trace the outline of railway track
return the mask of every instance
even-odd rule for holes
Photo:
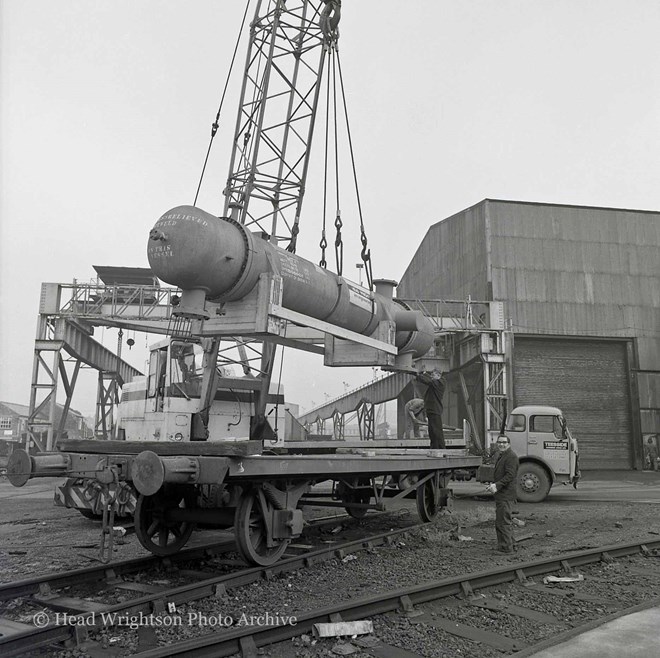
[[[652,600],[660,591],[660,540],[611,546],[471,573],[358,599],[297,615],[296,624],[236,625],[235,620],[196,637],[158,648],[155,634],[140,634],[139,650],[144,658],[169,655],[228,656],[304,635],[312,636],[315,623],[371,619],[381,640],[377,643],[372,636],[355,642],[373,643],[362,648],[371,655],[426,656],[423,648],[403,654],[400,649],[387,644],[387,626],[404,624],[411,634],[448,634],[480,647],[479,656],[497,655],[501,652],[526,652],[544,640],[543,632],[531,642],[505,631],[493,632],[493,618],[518,618],[537,626],[556,638],[575,633],[585,623],[594,625],[594,619],[565,619],[548,613],[547,598],[585,605],[601,619],[632,607],[631,596],[606,597],[588,592],[591,584],[599,582],[599,575],[589,574],[583,582],[554,588],[534,582],[534,578],[557,572],[564,574],[605,565],[610,571],[625,558],[642,562],[637,571],[657,575],[648,582],[654,589],[646,591],[643,585],[618,582],[612,585],[617,591]],[[248,567],[235,560],[222,560],[223,554],[235,550],[233,541],[193,548],[167,558],[151,556],[57,574],[50,574],[0,586],[0,601],[8,602],[21,596],[52,619],[59,613],[66,621],[35,628],[0,619],[0,654],[6,656],[24,655],[46,646],[85,644],[90,634],[114,624],[125,627],[127,616],[177,615],[188,603],[209,597],[219,603],[233,589],[266,580],[334,558],[343,559],[357,551],[395,543],[420,526],[411,527],[301,553],[267,567]],[[71,597],[61,589],[74,586],[128,592],[128,599],[116,604],[104,604],[86,600],[93,597]],[[228,572],[218,575],[190,567],[208,560],[218,560]],[[95,624],[74,625],[70,619],[94,613]],[[327,519],[316,519],[312,525],[336,524],[349,518],[333,516]],[[155,569],[156,577],[131,580],[131,576]],[[165,586],[161,580],[164,569],[177,586]],[[501,587],[509,588],[503,597]]]
[[[527,656],[544,647],[561,641],[618,616],[659,604],[660,568],[660,541],[603,547],[461,575],[412,587],[382,592],[373,596],[345,601],[336,605],[307,612],[296,617],[296,624],[248,625],[218,629],[190,639],[137,653],[140,658],[155,658],[169,656],[209,657],[213,656],[254,655],[257,649],[303,635],[313,636],[316,624],[371,619],[378,634],[387,636],[386,629],[395,627],[397,632],[388,636],[395,644],[372,637],[354,640],[355,646],[363,649],[365,655],[416,658],[428,655],[422,648],[404,649],[396,645],[396,636],[401,634],[402,625],[423,630],[423,634],[436,637],[429,647],[438,648],[438,634],[448,634],[473,644],[473,652],[462,655],[492,656],[515,652]],[[588,572],[582,579],[556,586],[537,582],[533,579],[556,573],[575,578],[577,569]],[[567,611],[574,603],[583,614],[567,617],[549,612],[548,599],[560,600]],[[653,572],[653,583],[630,584],[630,569],[646,576]],[[518,619],[519,623],[489,623],[498,617]],[[594,593],[591,588],[600,583],[611,591],[604,596],[602,587]],[[609,577],[599,576],[604,566],[609,570]],[[509,629],[524,628],[526,637]],[[415,642],[404,640],[404,646],[414,646]],[[615,573],[618,567],[625,567],[620,575]],[[653,560],[652,570],[644,561]]]
[[[46,573],[23,580],[0,584],[0,603],[13,599],[41,594],[46,596],[55,591],[71,586],[104,581],[114,582],[121,577],[149,570],[170,570],[185,562],[214,558],[235,550],[235,541],[233,537],[223,541],[203,544],[185,549],[168,556],[159,556],[151,554],[142,557],[100,564],[70,571]],[[345,514],[316,518],[307,522],[306,530],[347,521],[350,517]]]
[[[87,641],[89,633],[125,619],[129,615],[146,615],[159,614],[183,604],[203,598],[224,596],[228,590],[334,558],[342,559],[349,554],[392,542],[421,526],[415,525],[351,541],[333,542],[332,546],[303,551],[267,567],[249,567],[240,560],[231,559],[220,562],[230,571],[217,576],[202,570],[177,567],[196,560],[213,559],[236,550],[234,540],[185,550],[168,557],[151,556],[66,572],[61,574],[51,573],[17,582],[0,585],[0,601],[6,604],[18,599],[26,599],[29,605],[39,607],[40,611],[33,615],[39,628],[5,618],[0,619],[0,656],[22,655],[41,648],[57,644],[79,645]],[[124,580],[129,575],[160,568],[174,574],[179,583],[173,587],[164,586],[163,581],[158,579],[153,582]],[[108,590],[123,590],[138,596],[118,603],[109,605],[91,600],[93,591]],[[87,586],[95,588],[85,596],[73,597],[61,591],[73,587]],[[333,516],[328,519],[316,519],[308,525],[316,527],[350,518]],[[68,621],[91,614],[98,624],[77,625]]]

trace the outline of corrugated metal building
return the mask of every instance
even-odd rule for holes
[[[431,226],[400,282],[396,295],[401,298],[451,299],[466,298],[503,302],[515,338],[511,361],[513,404],[544,403],[562,408],[580,442],[583,468],[643,468],[643,445],[649,436],[660,433],[660,212],[505,201],[489,199]]]

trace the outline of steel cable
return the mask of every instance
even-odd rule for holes
[[[197,201],[201,186],[204,177],[214,138],[219,127],[219,121],[220,115],[224,102],[228,86],[235,60],[248,11],[251,0],[247,0],[244,14],[242,20],[231,61],[221,98],[218,110],[214,121],[211,128],[211,135],[198,185],[195,196],[193,206],[196,206]]]

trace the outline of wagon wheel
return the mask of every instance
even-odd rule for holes
[[[422,485],[417,488],[416,493],[416,497],[417,509],[420,517],[423,522],[430,522],[434,520],[438,514],[440,509],[440,505],[436,505],[435,498],[436,482],[436,478],[431,478]]]
[[[242,557],[249,563],[267,566],[277,561],[285,551],[290,541],[289,539],[274,539],[268,540],[268,528],[272,520],[273,505],[260,490],[252,489],[243,493],[236,508],[234,525],[237,545]]]
[[[358,489],[354,489],[341,482],[338,493],[342,503],[347,504],[345,509],[348,514],[354,518],[359,519],[364,518],[368,512],[368,508],[355,508],[349,504],[369,504],[371,497],[371,493],[370,489],[362,488]],[[364,484],[363,481],[357,484]]]
[[[144,548],[156,555],[170,555],[179,551],[186,543],[194,530],[195,524],[189,521],[172,519],[170,514],[172,510],[180,508],[187,509],[194,507],[194,490],[183,490],[179,488],[162,490],[151,496],[140,495],[137,502],[135,514],[135,531],[139,541]]]

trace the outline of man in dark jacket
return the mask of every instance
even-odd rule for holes
[[[508,437],[502,435],[497,438],[497,445],[499,452],[494,469],[494,482],[488,485],[488,490],[493,493],[496,504],[496,520],[495,524],[498,544],[497,551],[510,554],[514,549],[513,527],[512,520],[512,511],[516,503],[517,483],[517,475],[519,463],[518,457],[511,449]]]
[[[431,449],[445,449],[445,444],[442,419],[443,407],[443,398],[445,387],[445,381],[440,371],[436,369],[430,374],[424,370],[417,375],[417,380],[427,386],[424,396],[424,409],[427,417],[430,442]]]

